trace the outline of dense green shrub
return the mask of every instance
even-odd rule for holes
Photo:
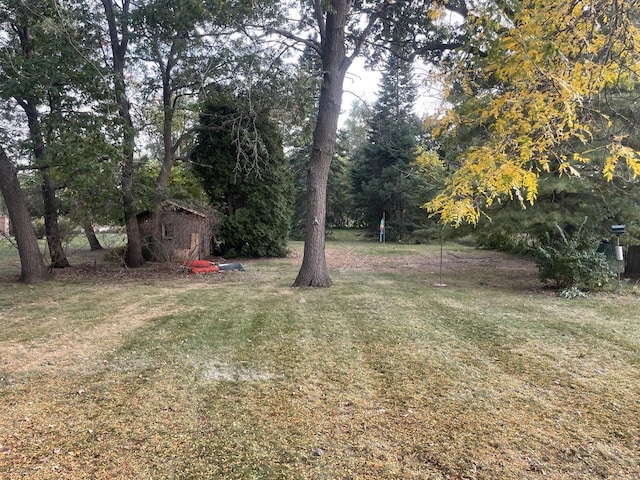
[[[543,241],[537,248],[536,262],[539,270],[539,277],[542,282],[553,282],[555,286],[563,291],[574,291],[579,290],[596,291],[601,290],[614,278],[614,274],[609,265],[606,255],[596,251],[598,240],[583,231],[584,224],[570,236],[557,223],[553,232],[547,234]]]
[[[282,139],[276,124],[270,117],[268,102],[260,104],[257,98],[249,98],[219,86],[213,90],[203,108],[200,120],[200,129],[192,155],[192,169],[212,202],[218,209],[221,215],[219,231],[216,237],[216,254],[229,258],[243,257],[282,256],[286,254],[294,198],[293,181],[283,150]]]
[[[530,255],[533,249],[534,241],[530,235],[525,233],[517,233],[504,230],[486,230],[475,233],[476,245],[480,248],[484,248],[522,255]]]

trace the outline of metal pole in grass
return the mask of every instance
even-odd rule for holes
[[[439,283],[434,284],[437,287],[444,287],[448,286],[443,282],[443,236],[444,226],[443,224],[441,229],[440,236],[440,255],[439,276]]]
[[[618,263],[618,270],[617,274],[618,280],[618,291],[620,294],[621,288],[621,272],[624,261],[624,257],[623,248],[620,244],[620,236],[625,233],[625,225],[611,225],[611,233],[617,236],[617,244],[615,247],[615,251],[616,259]]]

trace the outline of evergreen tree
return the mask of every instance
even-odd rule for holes
[[[65,91],[72,87],[67,71],[78,68],[77,59],[61,32],[62,28],[58,23],[58,13],[63,18],[67,15],[66,11],[58,12],[45,2],[34,2],[28,6],[23,2],[7,1],[0,3],[1,27],[5,41],[0,50],[0,99],[10,99],[23,111],[29,135],[29,150],[40,181],[43,200],[45,229],[52,267],[61,268],[70,266],[63,247],[58,221],[58,200],[56,196],[56,187],[51,172],[52,162],[48,151],[48,133],[52,128],[47,122],[55,122],[54,118],[73,103]]]
[[[327,224],[328,228],[344,228],[353,226],[356,220],[356,212],[353,202],[352,191],[350,179],[351,165],[349,155],[351,150],[350,140],[345,130],[338,131],[338,137],[336,145],[336,152],[332,161],[327,186]]]
[[[412,172],[412,164],[416,159],[421,127],[421,123],[413,111],[416,89],[412,76],[412,65],[400,56],[390,55],[386,63],[386,68],[381,83],[378,99],[374,107],[374,112],[368,126],[367,141],[355,155],[352,179],[356,205],[362,212],[364,222],[369,230],[376,230],[384,211],[386,218],[386,227],[391,238],[404,238],[419,224],[424,221],[425,215],[420,206],[424,200],[420,195],[419,182]]]
[[[201,127],[192,156],[193,167],[210,199],[221,210],[222,218],[219,235],[217,239],[218,253],[226,257],[243,256],[280,256],[285,255],[293,203],[292,177],[284,155],[281,136],[269,116],[269,110],[254,98],[249,102],[246,95],[235,93],[224,87],[218,87],[205,104],[200,122]]]
[[[341,130],[338,135],[336,150],[330,168],[327,184],[327,202],[326,225],[328,229],[335,228],[346,228],[358,223],[358,213],[354,206],[350,179],[351,165],[351,138],[346,130]],[[292,238],[302,238],[306,214],[306,194],[304,173],[307,167],[311,148],[311,144],[307,143],[301,147],[293,151],[289,158],[294,176],[295,194],[295,206],[292,221]]]

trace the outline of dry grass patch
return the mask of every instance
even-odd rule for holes
[[[31,288],[5,283],[0,285],[0,380],[0,478],[25,478],[310,479],[493,479],[498,478],[631,479],[640,477],[639,336],[638,298],[631,294],[562,301],[538,287],[534,266],[521,259],[458,247],[447,249],[446,288],[437,288],[440,247],[387,245],[382,251],[369,244],[330,242],[328,256],[336,285],[330,289],[291,289],[300,257],[246,262],[247,272],[233,276],[196,277],[179,274],[153,275],[145,280],[88,274]]]

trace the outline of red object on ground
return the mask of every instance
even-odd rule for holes
[[[188,263],[189,267],[201,268],[207,268],[211,266],[212,266],[211,262],[206,260],[194,260]]]
[[[219,266],[213,265],[209,261],[205,260],[195,260],[189,263],[190,273],[196,274],[197,273],[211,273],[220,271]]]
[[[210,273],[217,272],[221,269],[217,266],[210,265],[209,267],[191,267],[190,269],[190,273],[196,274],[197,273]]]

